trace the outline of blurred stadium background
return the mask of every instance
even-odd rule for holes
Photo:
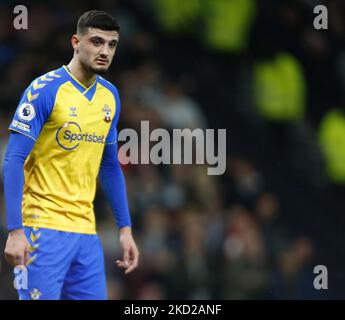
[[[29,10],[29,29],[17,31],[13,27],[15,2],[0,1],[0,131],[0,154],[3,159],[9,133],[7,129],[23,90],[35,77],[69,62],[72,55],[70,36],[74,33],[77,17],[86,10],[97,9],[108,11],[117,17],[121,25],[121,41],[112,67],[107,78],[119,87],[123,105],[119,128],[140,128],[140,120],[150,120],[150,128],[227,128],[227,172],[221,176],[207,176],[205,166],[182,165],[178,166],[129,165],[124,167],[136,239],[141,251],[140,269],[126,278],[115,264],[115,259],[121,256],[114,220],[100,189],[95,200],[98,230],[104,245],[108,280],[109,299],[325,299],[345,297],[345,254],[344,250],[345,216],[345,45],[345,2],[341,0],[328,1],[296,0],[138,0],[47,1],[21,1]],[[3,251],[6,239],[4,204],[1,189],[0,242],[1,256],[0,299],[17,299],[12,283],[11,270],[4,262]],[[313,267],[319,263],[327,266],[329,274],[329,289],[320,291],[313,289]],[[313,7],[318,4],[327,4],[329,12],[329,30],[313,29]]]

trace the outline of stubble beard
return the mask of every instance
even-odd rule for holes
[[[94,67],[90,64],[83,63],[81,60],[82,68],[83,66],[84,70],[87,70],[87,72],[96,74],[101,75],[105,74],[107,73],[110,66],[111,65],[104,67],[106,66]]]
[[[108,71],[108,67],[101,67],[95,68],[91,67],[90,69],[96,74],[101,75],[106,74]]]

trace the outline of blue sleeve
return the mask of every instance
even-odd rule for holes
[[[109,203],[117,223],[117,226],[120,228],[127,226],[131,227],[131,220],[129,211],[128,204],[126,189],[125,180],[117,155],[117,143],[113,143],[105,146],[101,164],[99,177],[106,197]]]
[[[21,134],[11,133],[8,144],[7,149],[3,163],[3,174],[4,192],[6,208],[7,226],[9,231],[22,228],[22,203],[24,184],[24,163],[31,151],[35,143],[33,140]]]
[[[121,106],[118,90],[114,87],[114,91],[113,92],[115,100],[116,108],[115,115],[113,120],[105,143],[108,144],[113,144],[117,142],[117,126],[120,114]]]
[[[35,80],[24,92],[21,98],[13,119],[9,127],[10,130],[23,134],[36,141],[44,124],[50,115],[53,108],[55,98],[51,91],[50,86],[43,81],[42,77]]]

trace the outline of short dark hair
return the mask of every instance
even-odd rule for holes
[[[106,12],[97,10],[92,10],[86,12],[79,17],[77,25],[77,34],[81,35],[86,33],[89,27],[93,28],[97,28],[103,30],[111,31],[115,31],[119,32],[120,28],[120,26],[116,19]]]

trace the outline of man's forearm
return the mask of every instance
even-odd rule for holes
[[[24,163],[21,158],[15,157],[5,158],[3,166],[4,188],[4,192],[6,205],[7,225],[8,230],[21,229],[22,227],[22,203],[24,182],[24,178],[23,167]]]
[[[3,165],[3,174],[4,192],[6,207],[7,227],[9,231],[23,228],[22,221],[22,204],[24,184],[24,163],[34,144],[33,140],[20,134],[15,134],[11,133]]]
[[[112,145],[106,145],[102,160],[99,177],[105,194],[116,220],[117,224],[119,228],[131,227],[131,220],[128,205],[125,180],[120,164],[117,158],[117,148],[116,144]]]

